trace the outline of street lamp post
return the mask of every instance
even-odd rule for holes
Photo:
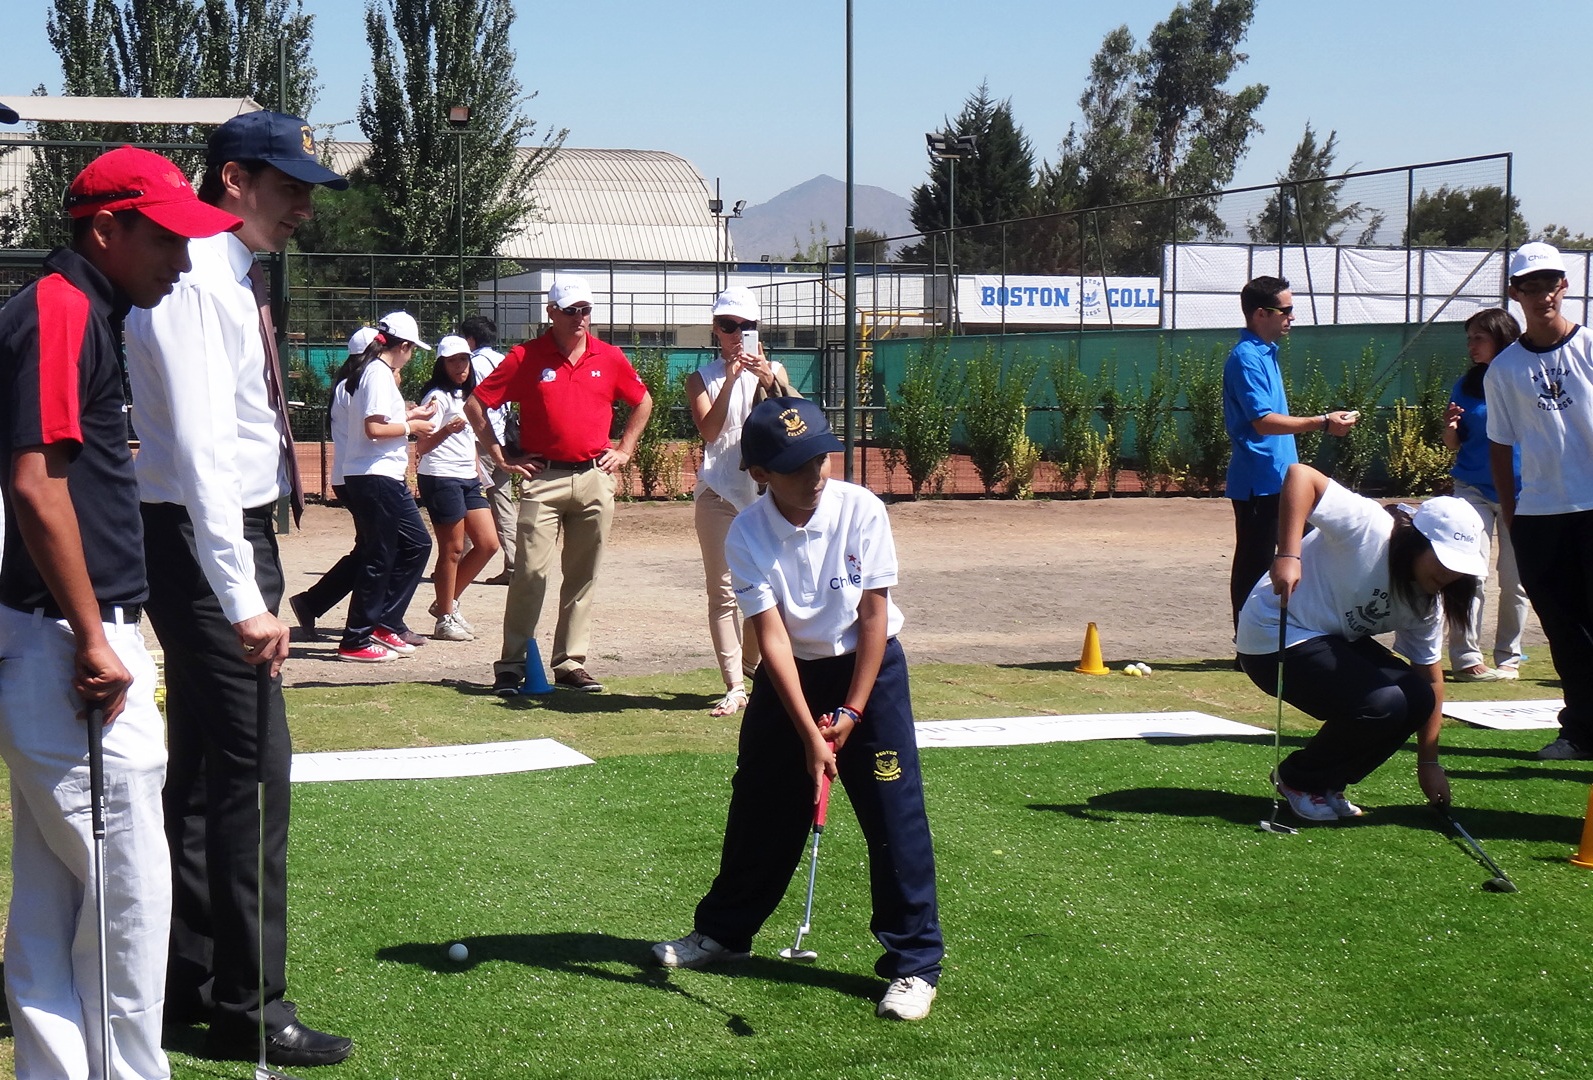
[[[471,116],[471,107],[467,105],[456,105],[449,108],[447,120],[453,131],[456,143],[456,216],[457,238],[457,321],[463,321],[465,314],[465,254],[464,221],[463,140],[467,132]]]
[[[719,179],[715,181],[715,197],[708,201],[710,213],[716,218],[716,268],[715,295],[729,284],[729,270],[726,264],[729,260],[730,242],[728,222],[732,218],[741,218],[746,205],[746,200],[736,201],[730,210],[726,211],[720,194]],[[721,285],[721,270],[724,279]]]
[[[925,133],[930,159],[936,162],[944,161],[948,163],[948,229],[947,233],[948,299],[948,315],[947,324],[950,332],[955,333],[958,315],[957,304],[955,245],[955,186],[956,166],[959,159],[973,156],[977,147],[977,137],[972,134],[953,135],[949,133]]]

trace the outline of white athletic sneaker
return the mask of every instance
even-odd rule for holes
[[[437,619],[432,637],[436,640],[460,642],[473,640],[473,636],[461,623],[455,615],[447,614]]]
[[[1329,805],[1333,808],[1339,818],[1351,818],[1361,816],[1364,812],[1361,808],[1349,801],[1345,791],[1329,791],[1325,796]]]
[[[921,1020],[928,1015],[937,993],[937,987],[916,976],[894,979],[889,985],[876,1010],[877,1017],[907,1021]]]
[[[1593,755],[1564,737],[1560,737],[1538,751],[1536,757],[1541,760],[1585,760],[1593,758]]]
[[[1286,799],[1295,815],[1307,821],[1336,821],[1340,815],[1331,803],[1327,795],[1302,791],[1283,784],[1275,768],[1271,775],[1271,780],[1277,792]]]
[[[682,938],[655,944],[651,950],[657,963],[664,967],[681,968],[698,968],[717,963],[746,959],[751,953],[731,950],[698,931],[694,930]]]

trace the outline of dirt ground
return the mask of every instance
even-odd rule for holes
[[[1227,658],[1233,654],[1227,592],[1233,517],[1227,499],[1103,498],[1090,501],[1013,501],[953,500],[893,503],[889,508],[902,572],[894,597],[906,616],[901,639],[911,661],[998,663],[1077,662],[1089,621],[1097,622],[1106,659]],[[689,502],[619,504],[597,591],[592,655],[587,666],[599,678],[708,668],[714,663],[707,630],[705,590]],[[463,612],[478,634],[472,643],[431,642],[409,657],[376,667],[338,662],[335,637],[345,611],[341,605],[325,616],[322,642],[295,642],[284,678],[295,686],[448,679],[489,684],[499,647],[505,587],[477,584],[464,595]],[[302,530],[282,540],[289,594],[305,588],[350,548],[351,518],[340,509],[310,506]],[[426,607],[434,597],[427,578],[409,611],[416,632],[430,632]],[[550,652],[554,585],[537,635],[544,657]],[[1527,645],[1547,654],[1536,618],[1529,618]]]

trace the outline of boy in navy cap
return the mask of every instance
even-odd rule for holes
[[[137,463],[150,583],[149,616],[166,656],[169,769],[164,798],[174,881],[167,1017],[176,1022],[209,1021],[206,1052],[217,1058],[253,1060],[263,1016],[269,1065],[325,1065],[348,1057],[351,1041],[307,1025],[286,995],[286,878],[291,748],[280,677],[290,632],[277,615],[285,584],[272,521],[279,502],[290,499],[297,519],[302,499],[266,277],[253,252],[282,252],[299,226],[312,218],[317,187],[344,189],[349,182],[320,163],[311,127],[299,117],[262,110],[234,117],[211,133],[199,198],[244,220],[236,234],[190,243],[191,269],[162,304],[127,321],[127,355],[135,426],[142,441]],[[265,718],[260,717],[260,680],[266,681]]]
[[[755,625],[764,652],[743,721],[719,874],[697,909],[691,934],[653,946],[655,959],[666,967],[698,967],[749,956],[753,937],[778,904],[801,857],[823,776],[840,777],[869,846],[873,908],[871,928],[886,951],[875,972],[889,981],[876,1015],[907,1021],[927,1016],[936,993],[944,949],[938,918],[932,843],[924,803],[905,661],[896,637],[904,620],[889,596],[898,574],[893,540],[883,503],[863,487],[830,479],[830,453],[843,449],[818,406],[802,398],[780,397],[763,401],[751,412],[742,430],[743,464],[767,493],[734,520],[726,542],[726,554],[742,614]]]

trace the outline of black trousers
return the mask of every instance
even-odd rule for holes
[[[886,952],[874,966],[883,979],[917,976],[933,984],[938,981],[944,949],[938,916],[934,856],[925,807],[904,655],[898,642],[890,641],[863,720],[837,757],[839,775],[868,846],[873,915],[869,927]],[[813,819],[812,782],[806,773],[804,749],[764,665],[758,668],[743,721],[719,873],[695,912],[694,927],[729,949],[744,951],[781,900],[802,857]],[[849,655],[797,663],[804,695],[818,715],[844,703],[857,657]]]
[[[1340,791],[1362,780],[1392,756],[1429,718],[1437,700],[1429,680],[1370,636],[1351,641],[1333,634],[1301,642],[1284,653],[1284,700],[1323,723],[1320,729],[1304,746],[1284,759],[1279,768],[1280,779],[1291,788],[1314,793]],[[1274,696],[1277,688],[1277,653],[1239,655],[1244,672],[1264,691]]]
[[[1269,572],[1276,548],[1280,500],[1279,493],[1232,501],[1235,521],[1235,547],[1231,566],[1230,593],[1233,622],[1236,631],[1240,612],[1249,594],[1259,580]]]
[[[352,592],[358,575],[360,543],[359,518],[354,517],[355,533],[354,548],[346,554],[315,582],[301,593],[310,611],[317,620]],[[333,491],[338,500],[347,504],[346,486],[340,484],[333,487]]]
[[[407,484],[382,475],[358,475],[345,477],[345,497],[356,523],[357,573],[340,646],[354,650],[369,645],[373,629],[382,628],[400,634],[408,629],[404,614],[424,574],[433,543]]]
[[[1562,736],[1584,750],[1593,750],[1593,510],[1561,515],[1516,516],[1511,530],[1521,581],[1547,638],[1555,668],[1561,680],[1565,707],[1559,715]]]
[[[215,1025],[256,1026],[260,1008],[257,982],[264,967],[266,1028],[274,1033],[294,1020],[285,1002],[286,875],[291,749],[280,679],[272,680],[267,718],[267,758],[259,759],[258,669],[244,661],[239,641],[196,559],[193,526],[183,506],[145,503],[143,509],[150,596],[146,609],[165,655],[169,763],[163,801],[175,889],[166,997],[174,1010],[211,1002]],[[283,576],[269,507],[245,512],[245,536],[253,551],[257,583],[270,610],[276,612],[282,598]],[[257,922],[257,841],[264,843],[264,904]],[[257,779],[265,782],[265,824],[262,838],[256,795]],[[264,927],[264,954],[256,947],[261,922]]]

